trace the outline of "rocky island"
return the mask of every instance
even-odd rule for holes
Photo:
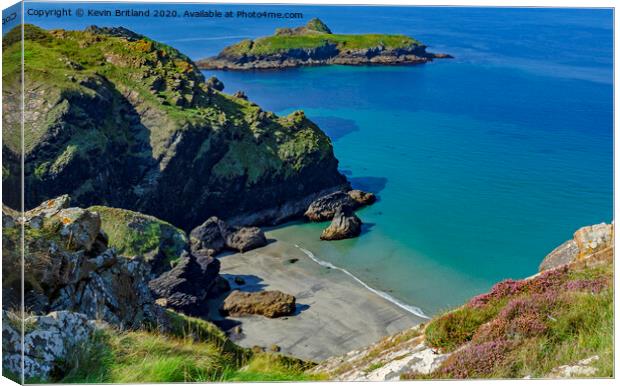
[[[417,40],[404,35],[370,34],[334,34],[327,25],[315,17],[304,26],[293,28],[278,28],[274,35],[255,39],[247,39],[227,47],[216,56],[197,61],[198,67],[202,69],[233,70],[278,69],[305,66],[334,64],[347,65],[373,65],[419,64],[429,62],[436,58],[452,58],[446,54],[434,54],[426,51],[426,46]]]

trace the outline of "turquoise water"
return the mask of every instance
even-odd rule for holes
[[[332,7],[250,6],[256,10],[303,11],[305,18],[320,17],[337,33],[380,32],[409,34],[430,45],[430,51],[452,53],[456,58],[418,66],[394,67],[352,67],[336,66],[261,72],[204,72],[222,78],[229,93],[243,89],[254,102],[281,115],[301,108],[331,136],[341,169],[356,187],[378,193],[378,203],[357,213],[365,223],[363,235],[353,240],[322,242],[317,238],[325,224],[293,224],[270,231],[272,237],[302,246],[321,259],[350,271],[369,285],[429,314],[457,305],[503,278],[519,278],[534,274],[541,259],[583,225],[613,220],[613,15],[611,10],[360,7]],[[84,19],[28,20],[48,28],[83,28],[89,24],[122,25],[174,46],[195,59],[211,55],[243,37],[270,35],[275,27],[296,25],[302,22],[277,20],[167,20],[165,24],[137,18]],[[225,11],[236,7],[208,6]],[[197,7],[174,5],[178,9]]]
[[[341,169],[356,187],[378,193],[380,202],[357,213],[366,225],[363,235],[357,239],[324,243],[318,239],[324,224],[298,224],[271,231],[271,237],[300,245],[321,259],[347,269],[371,286],[432,314],[458,304],[505,278],[521,278],[535,273],[542,258],[555,247],[571,237],[573,231],[584,225],[612,220],[612,106],[611,65],[598,68],[585,58],[593,52],[583,52],[585,65],[555,65],[555,57],[520,60],[519,51],[511,52],[512,61],[494,57],[484,58],[449,47],[452,40],[431,41],[444,46],[443,51],[456,54],[458,59],[411,67],[318,67],[279,72],[238,73],[222,72],[214,74],[224,81],[229,93],[241,89],[261,105],[282,115],[301,108],[331,136]],[[538,25],[523,25],[524,32],[538,31],[537,42],[552,47],[563,34],[540,31]],[[593,30],[572,27],[569,32],[594,39]],[[587,40],[593,50],[601,48],[598,42]],[[574,47],[562,42],[568,52],[574,56]],[[563,59],[559,46],[554,54]]]

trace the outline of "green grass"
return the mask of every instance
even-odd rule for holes
[[[427,327],[425,334],[427,345],[447,351],[451,351],[463,344],[470,341],[480,326],[489,321],[494,317],[505,303],[504,301],[489,307],[478,309],[467,307],[462,307],[432,320]]]
[[[275,381],[315,381],[326,380],[326,376],[321,374],[309,374],[305,371],[310,367],[301,361],[288,358],[276,354],[264,353],[255,354],[248,364],[237,370],[226,372],[220,380],[225,381],[256,382]]]
[[[65,369],[63,377],[52,380],[64,383],[104,383],[199,382],[234,381],[296,381],[325,379],[319,375],[307,375],[305,371],[313,365],[299,360],[275,354],[263,353],[253,354],[250,350],[241,348],[230,342],[220,330],[209,322],[168,311],[171,322],[172,331],[166,334],[156,331],[127,331],[107,330],[96,334],[88,344],[76,348],[60,366]]]
[[[62,138],[44,152],[37,153],[37,161],[26,164],[26,178],[38,184],[57,178],[79,162],[87,166],[92,157],[105,157],[121,148],[125,153],[113,156],[144,159],[146,164],[154,160],[167,160],[176,156],[170,137],[188,132],[204,139],[205,144],[196,155],[195,161],[215,165],[214,175],[223,180],[246,175],[248,187],[271,176],[275,170],[286,178],[295,175],[307,165],[332,155],[331,143],[325,134],[307,119],[280,118],[248,101],[218,92],[207,95],[200,72],[189,58],[170,47],[146,38],[130,42],[121,38],[78,31],[46,31],[32,25],[26,25],[25,64],[26,87],[44,91],[44,101],[50,110],[41,109],[41,116],[30,124],[25,136],[26,153],[32,153],[53,127],[62,124],[67,126]],[[18,40],[8,38],[3,48],[3,80],[8,84],[19,85],[21,45]],[[128,122],[117,119],[127,108],[127,94],[133,95],[136,111],[150,111],[149,117],[143,117],[144,131],[135,136]],[[109,110],[104,120],[93,120],[87,106],[98,99],[97,93],[87,85],[95,80],[101,84],[99,93],[111,95]],[[19,131],[8,123],[3,130],[6,145],[17,153],[21,147]],[[75,197],[96,195],[94,185],[86,183],[67,192]],[[225,143],[229,152],[215,152],[226,156],[222,159],[213,159],[210,146],[212,142]],[[196,105],[180,107],[173,104],[177,98],[187,99],[196,96]],[[193,83],[196,87],[183,86],[181,91],[171,88],[172,76],[180,77],[184,85]],[[164,91],[152,91],[149,86],[157,79],[163,79],[166,84]],[[141,149],[136,155],[128,149]]]
[[[420,42],[410,37],[403,35],[369,34],[361,34],[357,35],[349,34],[307,34],[303,35],[277,35],[259,38],[251,42],[246,40],[226,48],[223,53],[230,55],[240,55],[244,54],[253,55],[264,55],[287,51],[294,48],[309,49],[320,47],[328,44],[336,44],[339,50],[354,50],[372,48],[379,46],[384,46],[388,48],[404,48],[413,45],[420,45]]]
[[[164,262],[169,263],[175,261],[181,254],[187,245],[188,240],[186,234],[181,230],[166,222],[145,214],[123,209],[100,206],[94,206],[87,209],[99,213],[102,221],[102,228],[108,237],[110,246],[115,248],[119,254],[129,257],[136,255],[145,255],[153,257],[161,252],[164,256]]]

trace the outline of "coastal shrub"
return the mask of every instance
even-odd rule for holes
[[[521,280],[506,279],[494,285],[489,292],[476,296],[466,304],[471,307],[478,308],[482,307],[493,301],[501,299],[505,297],[519,293],[526,287],[525,281]]]
[[[508,352],[512,345],[511,342],[503,340],[495,340],[493,341],[470,345],[452,355],[440,368],[439,372],[446,377],[455,378],[473,378],[491,374],[494,370],[496,366],[501,366],[505,360]]]
[[[450,351],[467,342],[472,339],[479,327],[493,318],[497,313],[497,307],[490,307],[476,308],[465,306],[450,313],[448,313],[430,322],[425,332],[426,342],[430,347]]]
[[[608,284],[608,280],[605,278],[598,278],[596,279],[579,279],[573,280],[566,282],[565,287],[568,291],[585,291],[595,293],[599,293],[605,289]]]
[[[431,322],[426,332],[427,343],[453,350],[457,349],[438,370],[429,375],[407,374],[406,379],[483,377],[500,378],[546,377],[556,368],[595,356],[600,357],[592,364],[597,370],[596,376],[608,377],[613,375],[613,294],[612,281],[613,269],[611,263],[597,266],[571,269],[564,267],[549,271],[528,280],[499,282],[489,293],[472,300],[464,307],[450,314],[443,315]],[[473,336],[468,340],[468,332],[476,327]],[[480,315],[486,311],[487,322],[480,323],[484,318]]]

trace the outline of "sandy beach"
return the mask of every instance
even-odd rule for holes
[[[318,361],[334,355],[339,355],[371,344],[383,337],[400,331],[426,321],[372,292],[341,271],[319,265],[294,245],[274,240],[270,245],[249,252],[220,256],[222,276],[228,280],[232,288],[245,291],[278,290],[294,295],[297,301],[297,310],[293,316],[273,319],[258,316],[242,317],[230,317],[220,322],[225,326],[241,325],[241,334],[231,333],[232,340],[243,346],[250,347],[257,345],[268,349],[273,345],[278,345],[283,353],[304,359]],[[235,284],[234,277],[241,277],[246,282],[242,285]],[[222,319],[215,311],[210,317]]]

